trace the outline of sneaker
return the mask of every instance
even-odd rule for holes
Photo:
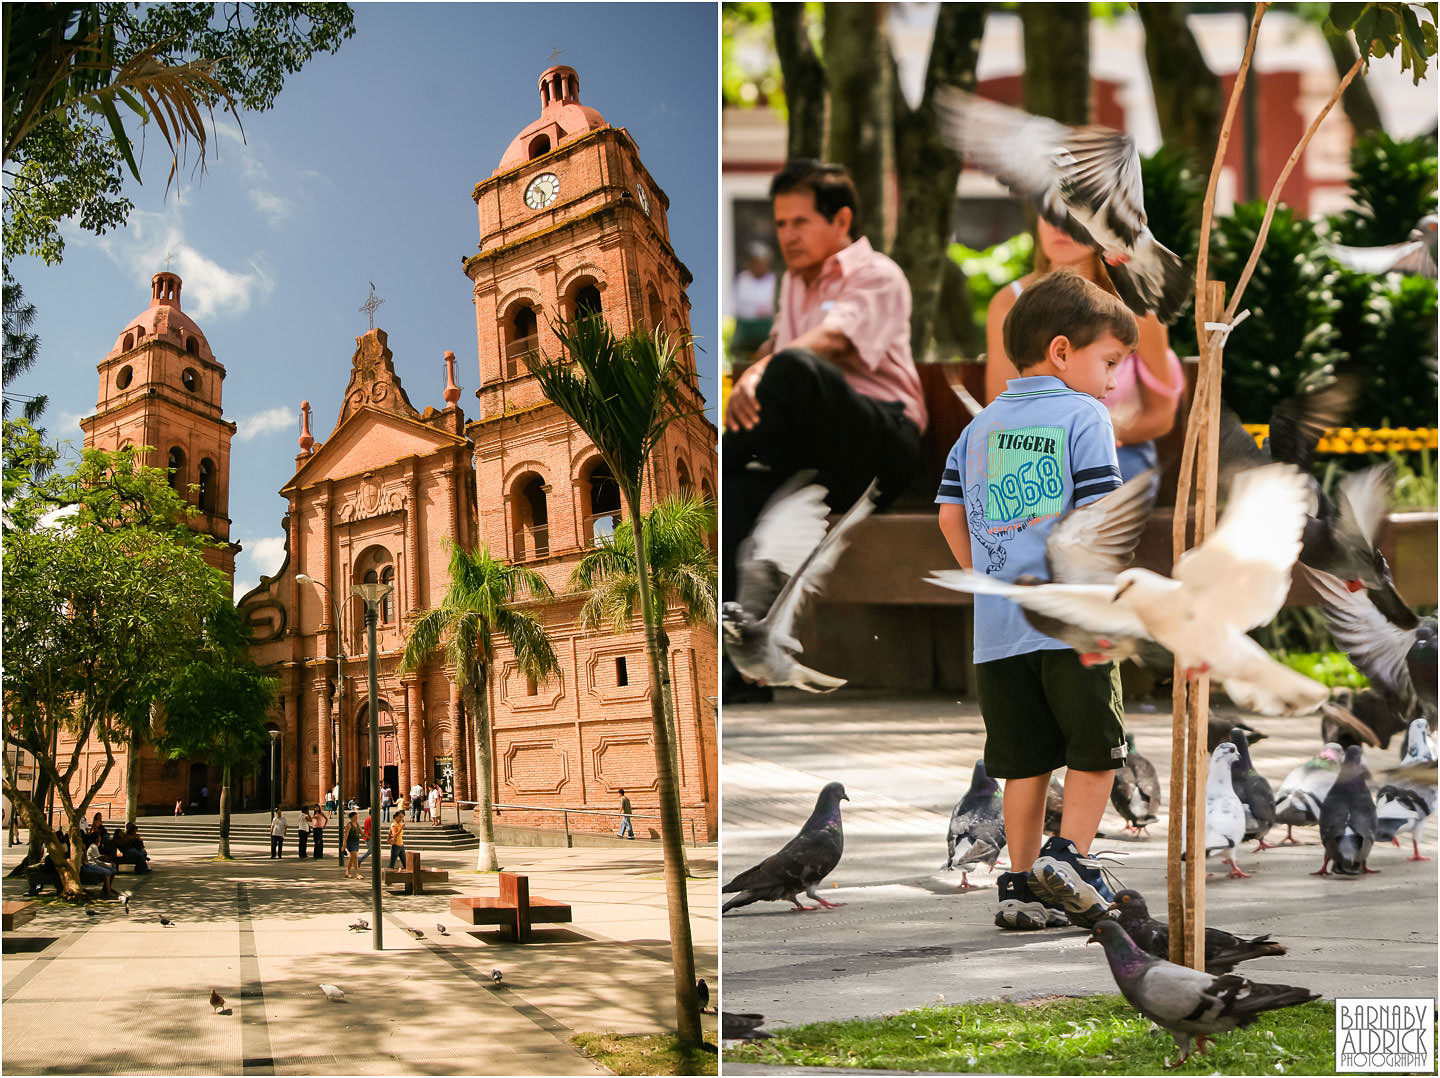
[[[998,879],[999,909],[995,917],[996,927],[1024,930],[1037,930],[1049,927],[1063,927],[1069,923],[1065,911],[1059,907],[1042,901],[1032,893],[1025,873],[1005,872]]]
[[[1114,899],[1114,891],[1106,880],[1099,859],[1092,855],[1082,857],[1071,840],[1056,836],[1047,840],[1031,868],[1028,881],[1033,894],[1064,907],[1070,922],[1078,927],[1090,928],[1105,917]]]

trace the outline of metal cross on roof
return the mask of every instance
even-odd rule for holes
[[[171,267],[171,262],[172,252],[167,250],[166,263],[166,271],[169,272]]]
[[[373,282],[369,282],[370,288],[370,293],[365,303],[358,309],[366,313],[369,317],[369,329],[374,330],[374,312],[386,301],[375,294],[375,287]]]
[[[547,62],[553,65],[553,64],[557,62],[563,50],[557,47],[552,47],[552,54],[547,58]]]

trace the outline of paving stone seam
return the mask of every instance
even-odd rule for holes
[[[9,1003],[23,987],[43,970],[47,964],[58,958],[93,926],[87,923],[58,937],[53,945],[45,948],[44,952],[36,954],[25,967],[13,976],[6,975],[3,1002]]]
[[[272,1057],[261,975],[248,895],[245,882],[236,882],[238,949],[241,989],[237,1005],[240,1011],[241,1031],[241,1069],[244,1074],[271,1075],[275,1074],[275,1064]]]

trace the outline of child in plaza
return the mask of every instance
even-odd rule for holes
[[[1114,370],[1137,343],[1136,320],[1119,300],[1077,275],[1058,271],[1032,284],[1017,299],[1003,326],[1005,349],[1021,374],[967,425],[949,455],[936,498],[941,530],[960,565],[1010,582],[1025,573],[1048,577],[1044,543],[1056,520],[1067,511],[1100,498],[1120,485],[1113,428],[1102,398],[1114,385]],[[1071,647],[1030,627],[1017,603],[995,596],[974,596],[974,656],[978,699],[986,731],[984,758],[988,774],[1004,780],[1003,809],[1012,870],[1000,875],[998,927],[1036,929],[1074,923],[1088,927],[1100,918],[1114,897],[1089,849],[1126,750],[1118,673],[1114,663],[1085,667]],[[1053,769],[1068,766],[1060,834],[1041,845],[1046,794]]]

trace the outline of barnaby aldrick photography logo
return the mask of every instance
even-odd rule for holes
[[[1336,998],[1335,1069],[1337,1073],[1435,1073],[1435,1001],[1427,998]]]

